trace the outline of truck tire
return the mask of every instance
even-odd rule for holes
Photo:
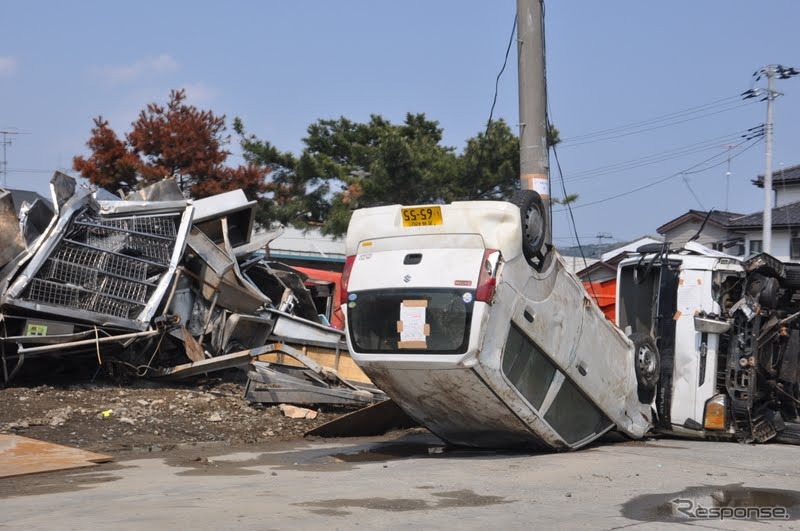
[[[660,356],[655,341],[650,335],[641,333],[633,333],[628,337],[634,344],[634,359],[635,369],[638,387],[640,392],[649,393],[655,390],[659,380],[660,374]]]
[[[522,251],[526,259],[530,260],[538,256],[544,243],[547,230],[545,218],[545,211],[543,202],[539,194],[532,190],[519,190],[514,193],[511,202],[520,209],[522,234]]]

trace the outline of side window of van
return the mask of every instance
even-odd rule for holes
[[[502,364],[503,372],[512,384],[536,410],[540,409],[557,371],[555,366],[545,355],[517,326],[512,323],[503,356]],[[564,379],[555,397],[544,414],[544,419],[569,445],[578,442],[593,434],[604,431],[611,426],[611,422],[591,401],[586,398],[569,378]]]
[[[572,382],[567,378],[563,382],[555,398],[545,414],[544,419],[568,444],[574,444],[596,433],[600,433],[611,427],[611,422],[592,402],[588,400]]]
[[[502,363],[502,370],[511,383],[525,398],[537,411],[541,406],[556,372],[555,366],[547,359],[538,347],[523,334],[516,326],[512,324],[504,351]]]

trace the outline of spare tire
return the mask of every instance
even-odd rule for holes
[[[530,260],[538,256],[544,243],[547,232],[545,209],[544,204],[540,196],[536,191],[530,190],[517,190],[513,196],[511,202],[517,206],[520,210],[522,234],[522,250],[525,257]]]
[[[633,333],[628,337],[634,344],[634,360],[636,376],[639,390],[643,392],[650,392],[656,389],[660,375],[660,356],[655,341],[650,335],[641,333]]]

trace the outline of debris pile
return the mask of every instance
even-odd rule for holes
[[[194,201],[185,199],[174,180],[167,179],[121,199],[103,190],[77,186],[72,178],[57,172],[51,181],[52,207],[42,200],[24,205],[17,217],[9,192],[0,193],[0,292],[1,317],[0,350],[4,383],[10,382],[30,359],[72,358],[145,377],[176,379],[234,367],[249,370],[248,400],[260,402],[367,404],[384,399],[348,356],[343,332],[330,326],[318,313],[319,303],[305,285],[306,275],[288,266],[270,261],[264,251],[277,232],[254,233],[255,203],[238,190]]]

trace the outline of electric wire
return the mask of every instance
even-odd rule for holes
[[[572,210],[571,204],[567,201],[566,205],[576,241],[584,265],[584,269],[588,269],[588,263],[579,237],[577,233],[577,228]],[[562,191],[566,199],[568,196],[562,170],[555,145],[553,145],[552,148],[557,167],[558,167]],[[587,271],[587,278],[593,299],[599,308],[600,302],[598,296],[595,290],[594,283],[591,279],[591,273]],[[552,226],[552,201],[550,201],[551,215],[550,217]],[[548,117],[547,123],[549,127],[550,122]]]
[[[743,130],[730,134],[717,137],[640,157],[589,169],[572,172],[570,177],[565,180],[571,182],[581,181],[604,175],[616,173],[678,158],[682,158],[688,155],[719,148],[719,144],[756,134],[761,134],[763,125]]]
[[[693,113],[705,111],[709,109],[723,105],[729,105],[735,101],[739,101],[742,97],[738,95],[717,100],[680,111],[669,113],[651,118],[614,127],[591,132],[567,138],[563,142],[570,142],[617,132],[626,129],[647,125]]]
[[[474,169],[473,174],[478,176],[482,168],[484,151],[486,143],[487,143],[491,125],[493,120],[493,114],[495,109],[498,96],[499,86],[500,79],[506,68],[510,51],[516,31],[518,15],[515,15],[512,26],[512,30],[510,34],[502,66],[496,77],[493,97],[489,115],[483,139],[480,146],[478,160]],[[471,199],[477,199],[483,196],[488,191],[482,191],[476,190],[475,196]]]
[[[674,173],[644,185],[613,196],[608,197],[587,203],[580,204],[574,207],[576,209],[603,203],[626,196],[650,188],[674,178],[683,175],[689,175],[697,173],[702,173],[727,162],[727,159],[721,162],[696,171],[689,171],[727,154],[727,152],[721,153],[708,158],[690,167],[685,170]],[[731,159],[739,156],[761,142],[763,138],[757,137],[755,138],[741,142],[735,146],[737,148],[749,142],[750,144],[743,148],[737,153],[731,156]],[[564,209],[556,210],[557,213],[566,210]]]
[[[645,128],[636,129],[632,131],[623,132],[609,136],[602,136],[595,139],[575,142],[575,141],[566,142],[566,140],[562,141],[565,147],[571,148],[583,145],[592,144],[625,137],[665,128],[708,117],[717,115],[722,113],[752,105],[759,102],[749,102],[741,103],[732,107],[687,118]]]

